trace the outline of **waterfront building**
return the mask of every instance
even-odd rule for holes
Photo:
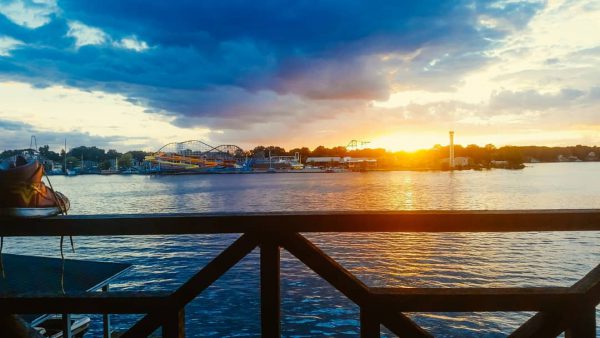
[[[454,157],[453,160],[453,167],[451,162],[451,158],[446,158],[441,160],[441,165],[448,165],[449,168],[459,168],[468,167],[471,163],[471,158],[467,157]]]
[[[506,168],[509,166],[509,162],[505,160],[491,160],[490,162],[490,166],[494,168]]]
[[[558,155],[557,160],[560,162],[581,162],[581,161],[577,156],[569,155],[564,155],[560,154],[562,155]]]
[[[598,160],[598,157],[596,153],[592,151],[593,152],[589,152],[586,158],[587,161],[593,161]]]
[[[364,158],[342,157],[308,157],[305,164],[318,167],[343,167],[351,169],[374,169],[377,165],[377,160],[372,158]]]
[[[308,157],[306,160],[306,164],[315,167],[339,167],[342,162],[343,162],[343,158],[341,157]]]
[[[272,168],[278,170],[300,170],[304,168],[304,166],[301,162],[300,156],[298,152],[293,156],[275,156],[265,157],[263,152],[262,156],[257,156],[252,159],[250,163],[253,169],[267,169]]]

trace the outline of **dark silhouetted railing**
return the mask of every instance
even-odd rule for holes
[[[280,337],[280,248],[287,250],[360,307],[361,337],[379,337],[381,324],[400,337],[433,337],[402,312],[534,311],[538,312],[514,332],[509,337],[555,337],[566,331],[566,337],[589,338],[596,337],[595,309],[600,301],[600,264],[571,287],[488,288],[373,288],[366,285],[299,233],[312,232],[509,232],[600,231],[600,210],[529,210],[525,211],[464,211],[281,213],[131,215],[68,216],[43,219],[0,219],[0,236],[51,236],[56,235],[89,236],[235,233],[243,235],[172,293],[152,292],[119,292],[41,295],[34,292],[21,295],[0,294],[0,312],[21,314],[30,313],[138,313],[147,314],[121,337],[143,337],[162,327],[163,337],[184,337],[184,308],[187,304],[255,248],[260,246],[261,292],[261,328],[263,337]]]

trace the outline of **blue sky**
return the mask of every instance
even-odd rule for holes
[[[395,149],[413,149],[447,142],[447,130],[455,129],[459,144],[600,144],[600,34],[600,4],[596,1],[318,1],[112,1],[0,0],[0,149],[28,145],[29,135],[36,134],[41,143],[58,144],[66,136],[72,144],[96,145],[124,150],[136,148],[152,150],[167,142],[197,138],[213,144],[226,143],[248,147],[263,143],[291,146],[344,145],[351,139],[370,140],[372,145]]]

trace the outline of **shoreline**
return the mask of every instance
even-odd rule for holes
[[[332,172],[325,169],[313,170],[283,170],[269,171],[265,170],[239,171],[231,171],[187,172],[140,172],[134,173],[130,172],[124,173],[117,172],[105,173],[79,173],[75,175],[55,174],[48,173],[48,176],[82,176],[87,175],[110,176],[114,175],[125,176],[135,175],[158,176],[178,176],[201,175],[234,175],[241,174],[245,175],[250,174],[328,174],[351,173],[384,172],[403,172],[407,171],[420,172],[441,172],[464,171],[505,170],[522,170],[533,164],[562,163],[594,163],[599,161],[568,161],[562,162],[557,161],[553,162],[544,162],[524,163],[515,167],[487,167],[475,166],[461,167],[453,169],[443,168],[429,168],[425,167],[409,168],[381,168],[365,170],[352,170],[341,168],[334,168]]]

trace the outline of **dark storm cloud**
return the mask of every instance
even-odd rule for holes
[[[26,81],[40,87],[57,84],[122,94],[131,101],[146,106],[149,112],[165,112],[176,116],[179,124],[190,125],[190,121],[213,126],[239,128],[245,124],[275,119],[303,113],[309,121],[316,114],[327,114],[321,104],[333,115],[337,106],[327,101],[386,100],[393,85],[429,89],[447,89],[457,83],[465,73],[477,69],[490,60],[484,52],[503,35],[503,31],[478,26],[479,16],[502,16],[515,30],[526,24],[540,6],[533,4],[505,4],[501,2],[445,1],[291,1],[157,1],[87,0],[59,2],[60,10],[48,24],[34,29],[20,26],[0,15],[0,31],[27,44],[11,52],[11,57],[0,58],[0,78]],[[75,39],[66,35],[72,20],[100,29],[111,38],[102,44],[75,48]],[[144,51],[119,48],[117,42],[133,36],[150,46]],[[416,57],[384,59],[384,55],[402,55],[416,53]]]
[[[21,122],[0,119],[0,130],[9,131],[17,131],[25,129],[26,128],[30,126],[26,124]]]

